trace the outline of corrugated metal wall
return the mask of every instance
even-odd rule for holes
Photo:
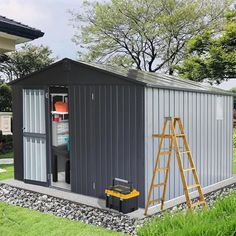
[[[159,140],[151,138],[153,133],[161,133],[163,125],[164,117],[169,116],[178,116],[182,118],[184,126],[197,170],[202,186],[207,186],[228,178],[232,176],[232,116],[233,101],[231,96],[220,96],[222,99],[218,99],[219,95],[182,91],[147,88],[145,90],[145,188],[146,196],[149,189],[155,161]],[[173,156],[171,167],[166,198],[171,199],[183,195],[183,189],[178,167],[177,160]],[[162,182],[164,176],[164,172],[157,176],[156,182]],[[164,166],[167,164],[167,156],[162,156],[161,165]],[[163,189],[153,191],[153,197],[157,198]],[[192,174],[186,174],[188,183],[192,184]],[[187,166],[187,155],[183,159],[185,168]],[[165,141],[164,148],[168,149],[168,141]],[[218,118],[223,114],[223,119]],[[179,147],[183,147],[182,142]]]
[[[142,195],[139,202],[140,206],[144,206],[144,105],[144,88],[136,85],[129,86],[125,85],[99,85],[95,86],[85,85],[69,86],[71,141],[71,167],[72,179],[71,184],[73,192],[104,198],[104,189],[112,184],[112,179],[116,177],[127,179],[133,182],[135,187],[141,191]]]

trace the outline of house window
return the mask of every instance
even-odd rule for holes
[[[216,119],[219,120],[223,120],[223,97],[219,96],[218,96],[216,100]]]

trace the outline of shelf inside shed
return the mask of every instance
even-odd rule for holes
[[[67,112],[63,112],[55,111],[51,111],[51,114],[55,115],[53,114],[65,115],[69,113]]]

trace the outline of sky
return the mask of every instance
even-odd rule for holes
[[[0,15],[2,15],[28,25],[35,28],[39,29],[45,33],[44,37],[32,41],[32,44],[39,45],[43,44],[49,46],[52,51],[53,51],[54,55],[61,59],[67,57],[72,59],[76,59],[77,46],[72,42],[72,38],[74,33],[74,29],[70,24],[70,20],[71,16],[68,10],[82,11],[82,4],[83,0],[0,0]],[[236,80],[232,80],[223,83],[218,87],[225,89],[229,89],[236,86]]]
[[[218,86],[217,87],[228,90],[234,87],[236,87],[236,79],[232,79],[228,81],[222,83]]]

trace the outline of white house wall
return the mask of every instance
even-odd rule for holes
[[[232,135],[233,101],[232,96],[222,96],[211,94],[172,90],[167,90],[151,88],[146,88],[145,91],[145,195],[147,200],[147,195],[150,185],[154,167],[159,140],[151,138],[153,133],[161,133],[163,125],[164,117],[171,116],[177,116],[182,118],[184,127],[186,132],[190,147],[200,180],[202,187],[213,184],[231,177],[232,175],[232,161],[233,152]],[[166,200],[174,198],[183,195],[183,189],[176,158],[173,155],[171,166],[167,190]],[[153,192],[152,199],[160,197],[161,189],[156,188]],[[164,175],[164,171],[157,175],[156,183],[162,182]],[[166,166],[168,156],[162,156],[160,166]],[[188,183],[191,184],[193,179],[189,172],[186,175]],[[183,156],[183,160],[184,166],[187,167],[187,156]],[[168,148],[168,142],[166,139],[164,148]],[[222,114],[221,107],[223,111],[222,119],[220,119]],[[179,147],[183,147],[182,142]]]

